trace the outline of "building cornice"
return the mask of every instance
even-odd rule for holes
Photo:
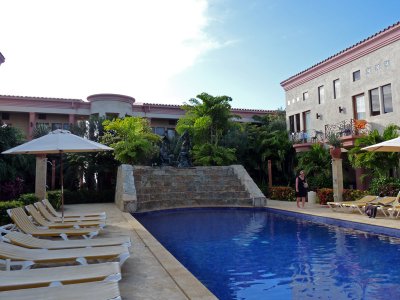
[[[377,33],[338,53],[315,65],[285,80],[280,83],[286,92],[287,91],[292,89],[318,77],[371,53],[377,50],[400,40],[400,22],[397,23]]]

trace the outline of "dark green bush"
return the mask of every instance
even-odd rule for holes
[[[4,201],[0,202],[0,225],[4,225],[10,223],[11,223],[11,219],[9,217],[6,210],[18,207],[24,206],[24,203],[21,201],[16,200],[12,200],[10,201]]]
[[[371,182],[369,190],[369,194],[374,195],[378,195],[382,193],[386,196],[396,196],[400,189],[400,179],[391,177],[381,177],[379,178],[373,178]]]
[[[269,198],[275,200],[295,201],[295,191],[293,188],[284,186],[276,186],[270,188],[268,194]]]
[[[35,194],[31,193],[27,194],[21,194],[17,200],[23,202],[25,206],[31,204],[32,204],[39,201],[39,200]]]
[[[47,193],[47,196],[49,201],[53,206],[55,209],[59,209],[61,206],[61,190],[56,190],[52,191],[48,191]]]
[[[366,191],[363,191],[355,189],[344,189],[343,192],[342,197],[343,201],[354,201],[359,199],[368,194]]]
[[[72,204],[95,203],[101,203],[114,202],[115,192],[114,190],[104,190],[100,192],[91,190],[83,189],[84,190],[72,191],[64,190],[64,200],[65,204]]]

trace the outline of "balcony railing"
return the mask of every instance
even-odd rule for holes
[[[336,124],[329,124],[325,125],[325,134],[326,136],[332,133],[336,134],[341,137],[354,136],[358,136],[367,135],[371,131],[371,127],[369,123],[368,122],[364,120],[351,119],[349,120],[345,120]]]
[[[348,141],[355,139],[360,136],[369,134],[371,130],[371,126],[367,121],[363,120],[349,119],[351,120],[345,120],[335,124],[329,124],[325,125],[325,132],[319,130],[311,129],[306,131],[294,132],[290,133],[290,139],[294,145],[299,144],[326,143],[326,136],[333,133],[339,136],[344,142],[345,146],[352,146],[353,143]]]

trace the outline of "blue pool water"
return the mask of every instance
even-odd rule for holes
[[[400,299],[400,240],[368,233],[314,223],[297,218],[263,210],[241,209],[185,209],[139,214],[134,215],[178,260],[220,299],[375,299]]]

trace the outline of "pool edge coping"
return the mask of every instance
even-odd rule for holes
[[[137,234],[140,239],[152,254],[161,266],[171,278],[187,299],[193,299],[218,300],[218,298],[205,286],[188,270],[142,225],[130,213],[122,213],[127,222],[131,225],[133,229]]]

